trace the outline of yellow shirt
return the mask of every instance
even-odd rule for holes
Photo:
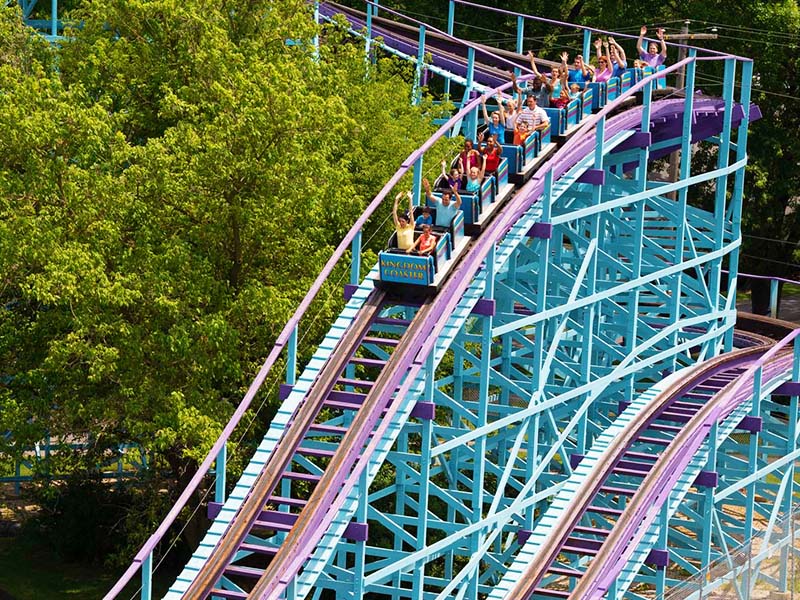
[[[397,244],[399,249],[407,250],[413,247],[414,243],[414,226],[410,224],[404,228],[397,228]]]

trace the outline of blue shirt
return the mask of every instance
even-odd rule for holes
[[[590,82],[591,80],[591,73],[587,71],[586,75],[579,69],[568,69],[568,82],[573,83],[577,83],[583,87],[585,83]]]
[[[426,216],[422,214],[416,218],[415,223],[416,226],[427,225],[433,225],[433,219],[430,213]]]
[[[440,227],[450,227],[453,219],[456,215],[459,209],[451,198],[450,204],[446,206],[442,202],[437,203],[436,225]]]
[[[499,123],[495,126],[493,122],[490,121],[488,124],[488,134],[494,136],[495,136],[497,142],[501,144],[504,143],[505,126],[503,124]]]

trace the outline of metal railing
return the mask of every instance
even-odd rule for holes
[[[736,598],[741,600],[783,598],[794,600],[800,597],[800,542],[800,505],[795,504],[790,514],[778,519],[767,537],[768,530],[760,531],[738,547],[729,550],[727,554],[706,566],[695,575],[668,589],[658,600],[682,600],[709,599],[718,600]]]

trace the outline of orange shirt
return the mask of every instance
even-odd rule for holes
[[[432,252],[436,245],[436,237],[429,233],[423,233],[419,236],[419,242],[418,249],[421,254]]]
[[[521,131],[517,128],[515,128],[514,133],[514,137],[513,141],[514,145],[524,145],[526,138],[530,135],[531,131],[529,130]]]

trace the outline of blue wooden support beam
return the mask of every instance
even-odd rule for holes
[[[418,105],[421,99],[421,92],[423,76],[423,72],[425,67],[425,51],[426,29],[425,25],[420,25],[419,29],[418,50],[414,81],[412,92],[412,102],[414,105]]]

